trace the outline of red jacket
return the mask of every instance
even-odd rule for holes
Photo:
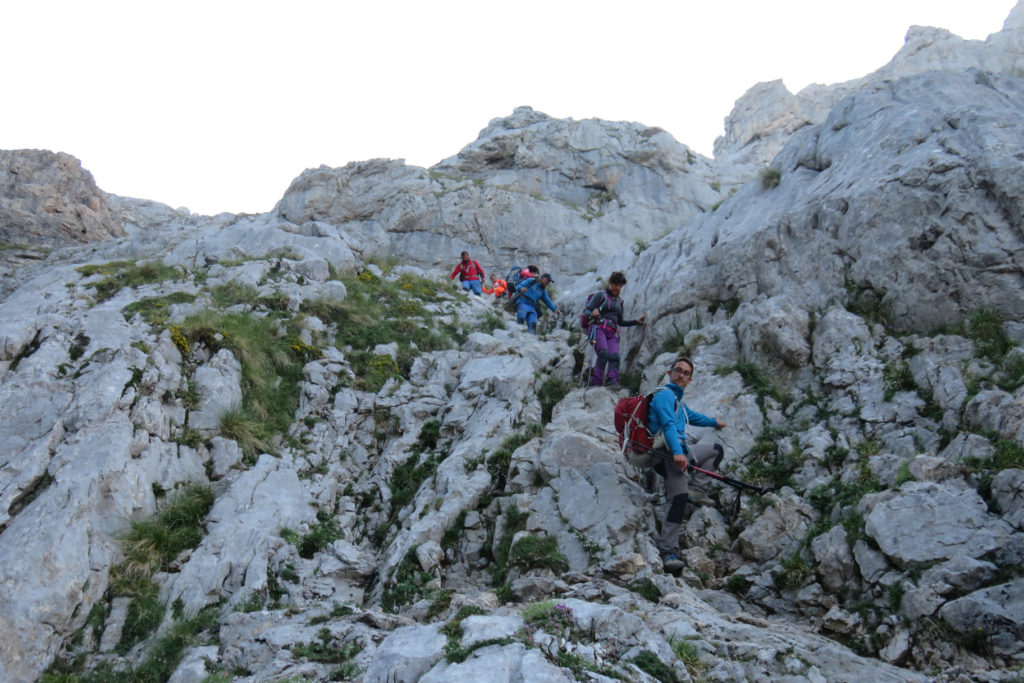
[[[451,274],[449,279],[454,279],[457,273],[460,275],[460,281],[473,280],[482,280],[484,277],[484,271],[475,259],[468,262],[464,262],[460,260]]]

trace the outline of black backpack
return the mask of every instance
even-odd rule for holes
[[[589,329],[592,321],[592,312],[595,308],[599,309],[604,303],[604,289],[594,292],[587,296],[583,309],[580,314],[580,324],[583,329]]]

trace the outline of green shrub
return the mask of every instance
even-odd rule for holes
[[[913,481],[914,478],[910,471],[909,462],[903,462],[900,466],[893,484],[893,488],[897,488],[909,481]]]
[[[541,404],[542,412],[542,423],[546,424],[550,422],[552,418],[553,408],[574,388],[572,383],[553,377],[549,377],[541,386],[538,392],[538,398]]]
[[[725,588],[728,592],[741,597],[747,594],[750,587],[750,582],[746,577],[738,575],[732,575],[727,579]]]
[[[891,305],[885,298],[883,294],[878,293],[869,286],[862,286],[848,281],[845,287],[847,295],[845,307],[849,312],[859,316],[869,323],[882,325],[887,328],[892,326],[894,316]]]
[[[796,445],[787,450],[780,447],[779,442],[785,434],[782,430],[766,426],[755,442],[751,450],[744,457],[744,477],[752,484],[777,488],[792,484],[792,476],[803,463],[803,457]]]
[[[675,671],[659,658],[656,654],[649,650],[642,650],[638,655],[631,660],[635,664],[643,671],[657,680],[661,683],[680,683],[680,680]]]
[[[112,671],[102,666],[97,668],[88,678],[81,679],[83,683],[87,681],[99,683],[161,683],[168,680],[178,666],[186,650],[196,644],[203,632],[215,633],[217,627],[218,611],[215,606],[204,609],[194,618],[175,622],[167,632],[150,647],[142,664],[133,671]]]
[[[746,385],[756,392],[759,397],[767,396],[785,405],[789,400],[788,395],[773,382],[765,371],[750,362],[742,361],[734,365],[718,368],[714,374],[725,375],[735,371],[740,375]]]
[[[888,594],[889,609],[894,614],[898,614],[901,607],[904,590],[902,582],[897,581],[891,585]]]
[[[637,582],[626,584],[626,588],[638,594],[642,597],[651,602],[657,603],[663,595],[655,583],[648,578],[645,578]]]
[[[525,606],[521,612],[524,625],[531,634],[539,630],[555,636],[562,636],[567,632],[571,633],[576,629],[571,608],[563,604],[557,604],[552,600]]]
[[[503,330],[507,329],[506,318],[495,312],[488,312],[478,320],[478,329],[489,333],[495,330]]]
[[[323,628],[318,633],[318,640],[309,643],[299,642],[291,646],[290,651],[294,658],[302,658],[309,661],[325,663],[343,663],[348,661],[364,649],[358,642],[352,641],[344,645],[334,642],[334,638],[328,628]]]
[[[237,305],[253,306],[259,297],[259,291],[253,286],[235,281],[231,281],[218,285],[210,290],[210,296],[214,305],[220,308],[228,308]]]
[[[1024,378],[1024,353],[1017,353],[1005,356],[1001,367],[1004,377],[1000,379],[997,383],[1004,391],[1013,392],[1020,387]]]
[[[417,439],[412,448],[414,452],[421,453],[436,450],[440,435],[440,430],[441,424],[439,420],[431,420],[423,424]]]
[[[434,475],[442,459],[442,455],[425,456],[415,453],[403,463],[395,468],[391,480],[391,490],[392,494],[391,503],[394,517],[403,508],[410,503],[424,481]]]
[[[509,556],[509,565],[528,570],[538,568],[546,568],[558,572],[567,571],[569,567],[567,558],[558,549],[557,539],[552,536],[527,535],[523,537],[511,548]]]
[[[148,579],[136,583],[133,589],[134,593],[128,607],[120,639],[115,649],[119,654],[124,655],[136,644],[143,640],[156,630],[162,621],[165,613],[165,608],[159,597],[159,586]]]
[[[884,399],[889,402],[897,392],[904,391],[916,391],[916,385],[906,360],[899,360],[894,362],[888,363],[883,370]]]
[[[434,578],[432,574],[422,571],[416,555],[416,546],[412,546],[395,570],[392,580],[382,594],[381,605],[384,610],[395,614],[400,607],[411,604],[421,598],[429,598],[433,594],[425,586]]]
[[[465,531],[464,527],[466,518],[468,514],[468,510],[462,510],[451,525],[446,530],[443,535],[440,543],[442,548],[446,550],[453,550],[457,548],[462,537]]]
[[[283,539],[296,546],[300,557],[307,559],[313,558],[316,553],[321,551],[333,542],[343,536],[343,532],[336,519],[327,510],[317,510],[317,521],[311,528],[309,533],[301,535],[289,528],[282,528],[280,534]]]
[[[670,644],[673,651],[686,668],[691,678],[697,679],[705,667],[700,658],[700,650],[692,641],[684,639],[671,639]]]
[[[527,426],[523,431],[514,434],[506,439],[498,450],[487,459],[486,464],[491,477],[493,493],[500,493],[504,491],[507,481],[512,454],[520,447],[539,435],[544,428],[540,423]]]
[[[237,443],[249,461],[254,462],[256,457],[262,453],[271,453],[275,451],[272,441],[263,423],[243,410],[237,409],[222,414],[220,418],[220,435],[225,438],[233,440]]]
[[[386,384],[389,379],[401,377],[401,372],[397,361],[389,355],[383,354],[375,354],[364,351],[355,351],[350,353],[348,358],[357,377],[354,387],[357,389],[374,393],[378,391]]]
[[[807,580],[813,573],[813,569],[807,561],[803,558],[799,552],[795,552],[783,560],[780,571],[773,575],[775,586],[781,590],[797,590],[802,587]]]
[[[762,189],[766,190],[775,188],[780,184],[782,173],[780,169],[769,167],[764,167],[760,173],[760,181]]]
[[[510,505],[506,510],[504,516],[504,529],[501,537],[494,548],[494,565],[492,569],[492,580],[495,586],[499,586],[499,598],[503,602],[511,601],[511,589],[506,589],[507,599],[503,598],[501,593],[510,565],[510,553],[513,539],[518,532],[524,529],[529,514],[520,511],[515,505]]]
[[[121,638],[116,647],[118,653],[125,654],[136,644],[149,636],[163,621],[166,609],[159,596],[159,587],[151,578],[154,573],[167,570],[170,564],[181,552],[197,546],[203,537],[203,522],[213,502],[213,493],[207,486],[189,485],[168,499],[162,509],[150,519],[133,521],[119,539],[124,552],[124,560],[111,570],[110,597],[130,597]],[[98,624],[93,623],[94,631]]]
[[[685,339],[686,335],[692,330],[686,329],[687,330],[677,331],[665,339],[659,350],[660,353],[666,353],[671,352],[677,355],[688,356],[692,354],[692,349],[686,344]]]
[[[966,335],[975,342],[976,348],[981,355],[995,363],[999,363],[1013,346],[1012,341],[1007,337],[1003,328],[1003,320],[998,314],[989,310],[983,309],[973,313],[966,326]]]

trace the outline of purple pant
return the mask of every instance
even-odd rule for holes
[[[620,354],[618,333],[606,325],[598,325],[595,330],[593,340],[597,359],[591,374],[591,386],[602,386],[606,384],[619,384],[619,366]]]

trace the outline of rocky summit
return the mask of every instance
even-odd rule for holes
[[[67,153],[0,151],[0,471],[0,681],[171,681],[181,683],[336,681],[1015,681],[1024,676],[1024,15],[1024,2],[987,41],[964,41],[942,30],[914,27],[894,61],[859,80],[789,94],[780,82],[757,85],[740,98],[709,160],[662,131],[636,123],[558,120],[525,106],[490,122],[473,143],[429,170],[385,158],[304,171],[268,214],[205,216],[103,192]],[[720,471],[685,510],[676,573],[666,572],[655,542],[668,506],[659,476],[624,459],[612,419],[617,399],[657,389],[680,354],[694,361],[687,405],[728,425],[686,430],[699,442],[724,447]],[[495,297],[466,294],[448,275],[465,249],[492,275],[534,263],[551,275],[554,304],[531,335]],[[646,323],[621,329],[622,388],[587,385],[595,354],[577,320],[586,300],[616,269],[626,273],[626,316]]]

